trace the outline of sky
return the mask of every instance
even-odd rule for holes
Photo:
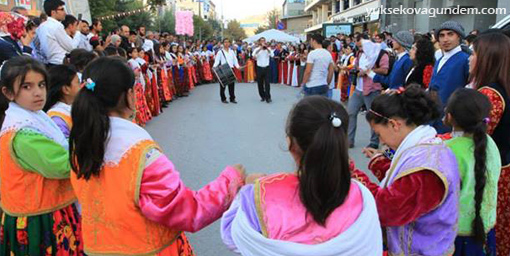
[[[218,16],[220,19],[222,12],[222,3],[224,6],[223,12],[225,19],[235,19],[239,20],[246,17],[260,14],[264,14],[276,7],[277,9],[281,9],[281,5],[283,4],[283,0],[211,0],[215,3]]]

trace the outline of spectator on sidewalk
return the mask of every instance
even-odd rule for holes
[[[444,54],[435,64],[433,73],[429,88],[433,97],[437,100],[440,105],[442,111],[450,96],[456,89],[464,87],[468,84],[469,72],[469,55],[461,50],[461,42],[465,35],[464,27],[459,23],[455,21],[447,21],[442,24],[436,32],[436,37]],[[445,126],[439,118],[432,124],[439,134],[449,132],[451,129]],[[444,114],[442,112],[441,119]]]
[[[304,76],[303,80],[305,96],[318,95],[327,96],[329,85],[333,78],[334,70],[334,66],[333,59],[330,53],[325,49],[323,49],[322,45],[324,38],[318,34],[311,35],[310,44],[314,50],[309,53],[307,60],[307,65]]]
[[[414,42],[414,37],[410,32],[404,31],[399,31],[393,38],[393,49],[396,55],[396,60],[391,69],[391,72],[386,76],[378,74],[372,71],[368,74],[376,83],[380,83],[391,89],[397,89],[404,86],[405,82],[406,76],[413,65],[413,63],[409,56],[408,52],[411,48]]]
[[[44,11],[49,16],[47,21],[41,24],[36,32],[40,45],[40,50],[44,59],[45,57],[45,63],[49,65],[58,65],[62,64],[66,54],[70,52],[74,49],[72,39],[66,32],[63,24],[61,22],[66,18],[65,3],[61,0],[46,0],[44,3]]]

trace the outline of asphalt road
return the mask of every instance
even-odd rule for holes
[[[243,164],[249,173],[256,172],[268,173],[287,172],[296,170],[291,156],[286,150],[285,125],[288,114],[293,105],[299,100],[298,94],[300,89],[281,85],[272,85],[271,91],[273,102],[269,104],[260,102],[256,84],[236,84],[236,93],[238,104],[224,104],[220,101],[218,84],[210,84],[196,87],[189,97],[179,99],[171,103],[164,113],[152,120],[146,128],[162,148],[164,152],[175,165],[186,185],[194,190],[198,190],[217,177],[225,166],[238,163]],[[194,234],[187,234],[197,255],[216,256],[237,255],[230,252],[223,244],[220,237],[219,220],[208,227]],[[364,117],[360,115],[358,119],[358,135],[356,139],[356,148],[350,150],[350,155],[358,167],[365,168],[368,161],[361,153],[361,147],[369,144],[370,131]]]

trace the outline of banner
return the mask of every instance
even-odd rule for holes
[[[193,16],[193,12],[189,11],[176,11],[175,16],[175,30],[177,35],[184,35],[193,36],[194,32]]]

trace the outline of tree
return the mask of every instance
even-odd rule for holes
[[[232,20],[227,24],[227,28],[224,31],[224,36],[225,38],[229,38],[231,40],[236,40],[243,39],[247,37],[245,32],[243,28],[241,27],[240,23],[236,20]]]
[[[156,21],[156,25],[160,26],[160,31],[163,32],[167,32],[171,34],[175,34],[175,17],[173,11],[165,11],[162,16],[158,17],[158,18]]]
[[[258,34],[263,32],[269,29],[268,28],[267,26],[260,26],[255,30],[255,34]]]
[[[215,19],[210,19],[207,21],[210,25],[211,24],[213,31],[213,37],[217,39],[219,38],[223,29],[223,24],[219,21]]]
[[[279,11],[276,9],[272,9],[274,10],[269,11],[266,15],[268,25],[268,29],[277,29],[278,22],[279,18]]]
[[[194,32],[194,38],[200,38],[200,35],[203,40],[211,39],[214,35],[214,30],[211,24],[202,19],[200,16],[196,15],[193,16]]]
[[[89,0],[89,4],[91,12],[92,18],[116,14],[140,9],[144,7],[144,3],[140,0]],[[127,25],[133,30],[142,25],[146,26],[149,29],[154,29],[153,24],[153,15],[148,11],[144,11],[136,14],[124,17],[119,17],[112,19],[106,20],[102,20],[103,28],[103,34],[109,33],[113,28],[118,27],[122,25]]]

